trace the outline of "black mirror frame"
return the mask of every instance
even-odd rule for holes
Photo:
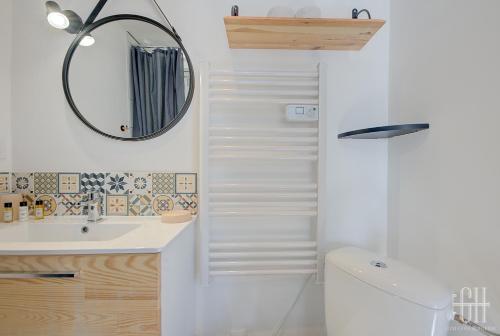
[[[75,114],[84,124],[95,132],[106,137],[122,141],[141,141],[155,138],[165,133],[174,127],[185,115],[191,104],[194,93],[195,85],[194,70],[190,58],[179,37],[173,32],[165,26],[154,20],[143,16],[131,14],[120,14],[103,18],[85,27],[77,36],[70,46],[66,54],[63,65],[62,77],[64,93],[71,108]],[[166,32],[178,43],[184,54],[186,60],[188,64],[190,77],[189,84],[189,91],[184,105],[178,114],[168,125],[156,132],[146,136],[126,138],[108,134],[100,130],[90,123],[81,113],[77,107],[72,97],[69,85],[69,70],[72,58],[75,52],[84,36],[99,27],[107,23],[122,20],[135,20],[145,22],[155,26]]]

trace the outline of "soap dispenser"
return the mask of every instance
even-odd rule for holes
[[[6,202],[5,204],[4,202],[3,218],[3,222],[6,223],[11,223],[13,220],[13,212],[12,203],[10,202]]]

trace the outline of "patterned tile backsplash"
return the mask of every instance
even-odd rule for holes
[[[5,193],[9,192],[10,188],[10,174],[8,173],[0,173],[0,193]]]
[[[74,172],[0,172],[0,193],[22,193],[29,203],[33,203],[37,200],[43,200],[46,216],[77,216],[86,214],[85,202],[90,191],[98,191],[102,194],[104,214],[112,216],[158,216],[168,211],[179,209],[189,210],[194,214],[198,210],[197,173],[133,172],[86,172],[82,173]]]

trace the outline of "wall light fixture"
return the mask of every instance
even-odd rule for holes
[[[93,22],[104,5],[108,0],[100,0],[94,9],[85,23],[84,23],[82,19],[78,14],[71,10],[62,10],[60,6],[54,1],[48,1],[45,3],[48,23],[55,28],[63,30],[71,34],[78,34],[82,31],[84,27]],[[95,43],[95,39],[89,34],[82,39],[80,43],[81,46],[90,46]]]

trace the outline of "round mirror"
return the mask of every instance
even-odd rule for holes
[[[121,140],[145,140],[161,135],[176,125],[186,112],[191,102],[194,89],[194,79],[192,65],[188,55],[179,38],[170,30],[156,21],[141,16],[125,14],[107,17],[96,22],[85,28],[72,43],[65,58],[63,70],[63,85],[67,100],[78,118],[93,130],[105,136]]]

